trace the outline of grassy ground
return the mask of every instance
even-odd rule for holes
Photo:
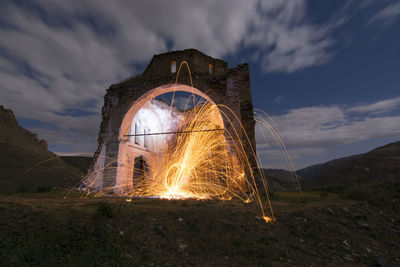
[[[369,266],[384,262],[389,266],[400,265],[399,203],[390,199],[384,202],[346,198],[323,192],[307,192],[303,194],[286,192],[273,192],[272,201],[277,219],[275,223],[265,224],[259,217],[259,211],[256,203],[244,204],[238,200],[226,201],[210,200],[206,201],[186,200],[133,199],[130,203],[122,199],[108,197],[83,199],[76,195],[64,199],[61,192],[42,192],[6,195],[0,195],[0,266],[42,265],[47,266],[63,265],[146,266],[174,266],[178,265],[213,266],[338,266],[346,265]]]

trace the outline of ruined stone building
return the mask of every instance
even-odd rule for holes
[[[93,169],[97,178],[94,187],[99,189],[118,186],[124,178],[136,176],[132,171],[139,165],[145,171],[158,162],[152,162],[151,154],[161,152],[162,142],[167,142],[171,135],[146,136],[146,133],[169,132],[176,130],[176,122],[181,115],[181,111],[168,105],[156,99],[160,95],[174,91],[182,91],[196,94],[207,100],[220,106],[221,111],[226,107],[234,112],[225,112],[233,123],[228,123],[226,117],[222,126],[226,132],[237,131],[248,155],[253,171],[257,167],[249,142],[255,150],[255,141],[253,109],[248,64],[242,64],[230,69],[225,61],[208,56],[195,49],[188,49],[181,51],[174,51],[154,56],[142,74],[112,85],[107,89],[102,110],[102,120],[98,138],[98,148],[95,154],[95,161]],[[187,62],[190,69],[190,74],[186,66],[182,67],[176,84],[177,72],[183,61]],[[107,167],[107,172],[95,172]],[[235,116],[240,120],[241,124],[236,122]],[[247,133],[248,139],[243,133],[243,129]],[[133,164],[135,168],[129,168]]]

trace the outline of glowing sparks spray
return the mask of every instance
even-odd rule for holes
[[[157,152],[146,152],[152,153],[152,161],[145,166],[143,161],[138,167],[133,163],[118,167],[127,169],[123,172],[131,174],[140,172],[139,178],[128,175],[113,187],[104,188],[99,191],[93,189],[97,178],[106,173],[112,168],[110,164],[103,167],[83,181],[87,196],[94,190],[96,196],[100,196],[107,192],[112,192],[118,190],[119,194],[130,198],[137,197],[150,197],[182,199],[190,198],[201,199],[215,198],[224,200],[238,198],[247,203],[254,200],[260,205],[261,217],[267,223],[275,220],[271,202],[269,198],[267,181],[256,153],[256,149],[252,145],[239,119],[229,107],[218,105],[205,100],[197,101],[193,92],[192,96],[187,99],[186,107],[192,100],[194,107],[183,112],[174,135],[168,138],[168,142],[163,142],[163,148]],[[276,141],[284,151],[284,158],[294,167],[280,137],[271,123],[256,114],[256,121],[267,131],[274,136]],[[191,85],[193,89],[192,79],[189,65],[184,60],[179,67],[175,84],[177,84],[182,65],[188,68]],[[258,170],[253,170],[248,150],[257,163]],[[174,89],[169,113],[173,114],[175,91]],[[246,152],[242,140],[247,140],[246,144],[250,146]],[[232,126],[230,131],[224,128],[225,124]],[[269,209],[269,216],[265,214],[265,206]],[[238,129],[232,125],[240,125]]]

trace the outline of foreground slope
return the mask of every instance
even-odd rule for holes
[[[259,218],[259,210],[256,202],[245,204],[240,201],[133,199],[130,203],[120,198],[81,198],[78,194],[64,200],[64,194],[48,193],[0,195],[0,266],[184,266],[377,266],[386,266],[400,266],[399,205],[395,202],[384,203],[349,200],[330,194],[321,196],[318,192],[300,194],[296,192],[275,193],[272,199],[277,221],[267,224]]]
[[[19,126],[12,111],[0,105],[0,191],[35,190],[39,188],[66,187],[72,186],[80,177],[83,173],[76,168],[65,163],[53,153],[48,151],[46,141],[38,139],[36,135]]]

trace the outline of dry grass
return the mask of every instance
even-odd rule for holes
[[[396,239],[393,230],[399,228],[399,208],[395,204],[370,207],[366,201],[347,200],[331,194],[323,195],[319,192],[305,192],[302,196],[297,193],[277,192],[273,193],[273,202],[278,221],[272,224],[265,224],[258,216],[258,209],[255,203],[245,204],[237,200],[225,201],[210,200],[206,201],[190,200],[135,199],[130,202],[118,198],[82,199],[76,194],[65,200],[60,192],[51,192],[5,195],[0,195],[0,265],[5,266],[36,265],[116,265],[127,266],[150,265],[163,266],[168,265],[223,266],[249,266],[267,265],[278,266],[285,264],[301,266],[318,265],[368,265],[375,264],[378,258],[382,257],[393,265],[398,264],[399,253],[395,246]],[[344,240],[351,246],[346,247]]]

